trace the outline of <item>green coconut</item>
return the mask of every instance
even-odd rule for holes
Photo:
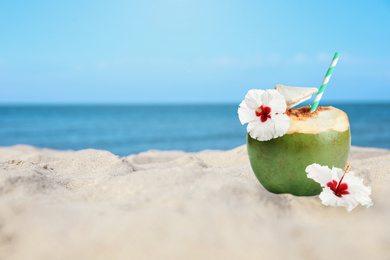
[[[348,117],[343,111],[333,107],[323,107],[318,109],[313,113],[309,113],[308,108],[294,109],[287,110],[290,118],[290,128],[286,134],[280,137],[266,141],[259,141],[253,138],[248,133],[247,140],[247,148],[251,166],[257,178],[264,187],[269,191],[276,194],[287,193],[299,196],[310,196],[319,194],[322,190],[321,186],[313,180],[308,178],[305,170],[307,166],[316,163],[332,168],[333,167],[343,168],[348,160],[350,148],[351,140]]]

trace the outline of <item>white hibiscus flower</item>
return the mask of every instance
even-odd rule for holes
[[[307,176],[320,184],[323,188],[323,190],[319,196],[323,204],[327,206],[345,206],[348,212],[355,208],[359,203],[367,208],[373,205],[371,198],[369,197],[371,193],[371,188],[363,185],[363,180],[355,176],[348,166],[346,171],[334,167],[330,169],[326,166],[322,166],[318,164],[313,164],[306,167]]]
[[[252,89],[247,94],[244,101],[242,101],[238,109],[239,118],[242,124],[248,123],[247,130],[251,137],[260,141],[265,141],[282,136],[286,133],[290,126],[290,118],[285,114],[287,106],[285,99],[277,90],[265,90]]]

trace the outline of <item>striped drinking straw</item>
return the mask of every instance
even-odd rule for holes
[[[311,106],[310,112],[314,112],[316,109],[320,101],[331,76],[334,69],[339,59],[340,54],[336,52],[328,69],[324,79],[321,86],[318,91],[313,103],[312,108]]]

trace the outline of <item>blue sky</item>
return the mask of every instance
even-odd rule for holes
[[[285,0],[259,1],[168,0],[164,1],[84,1],[80,0],[56,1],[0,1],[0,103],[181,103],[240,102],[251,88],[269,89],[278,84],[308,87],[319,87],[335,51],[342,54],[322,100],[328,101],[390,101],[390,1],[327,1],[321,4],[317,1],[289,1]]]

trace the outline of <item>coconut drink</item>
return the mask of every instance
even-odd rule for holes
[[[349,154],[351,141],[348,117],[343,111],[333,107],[319,107],[314,113],[310,113],[310,107],[304,107],[300,109],[288,109],[287,114],[290,119],[290,127],[285,135],[266,141],[259,141],[253,138],[248,133],[247,140],[247,149],[252,169],[260,183],[269,191],[275,193],[288,193],[299,196],[309,196],[319,194],[322,190],[321,186],[316,182],[311,179],[307,178],[305,170],[307,166],[316,163],[322,165],[326,165],[330,168],[334,167],[343,168],[347,162]]]
[[[258,89],[251,89],[239,105],[238,112],[239,119],[243,125],[247,123],[247,149],[251,167],[255,175],[265,189],[275,194],[288,193],[298,196],[309,196],[318,195],[324,206],[344,206],[348,212],[355,208],[359,204],[368,207],[373,205],[370,195],[371,188],[364,185],[363,179],[356,177],[348,160],[351,142],[350,130],[348,117],[345,112],[331,106],[327,107],[317,107],[340,55],[336,52],[330,65],[320,88],[307,88],[278,85],[273,89],[264,90]],[[311,107],[292,108],[309,98],[315,93],[317,94]]]
[[[332,167],[343,168],[348,159],[351,140],[348,116],[342,111],[333,107],[318,107],[315,112],[310,112],[310,107],[306,107],[295,109],[293,107],[308,99],[319,90],[315,88],[306,88],[278,85],[272,90],[250,90],[245,99],[240,105],[238,112],[241,123],[248,123],[247,147],[250,163],[253,171],[259,181],[268,191],[279,194],[288,193],[299,196],[310,196],[319,194],[322,190],[321,186],[313,180],[307,177],[305,170],[307,166],[315,163]]]

